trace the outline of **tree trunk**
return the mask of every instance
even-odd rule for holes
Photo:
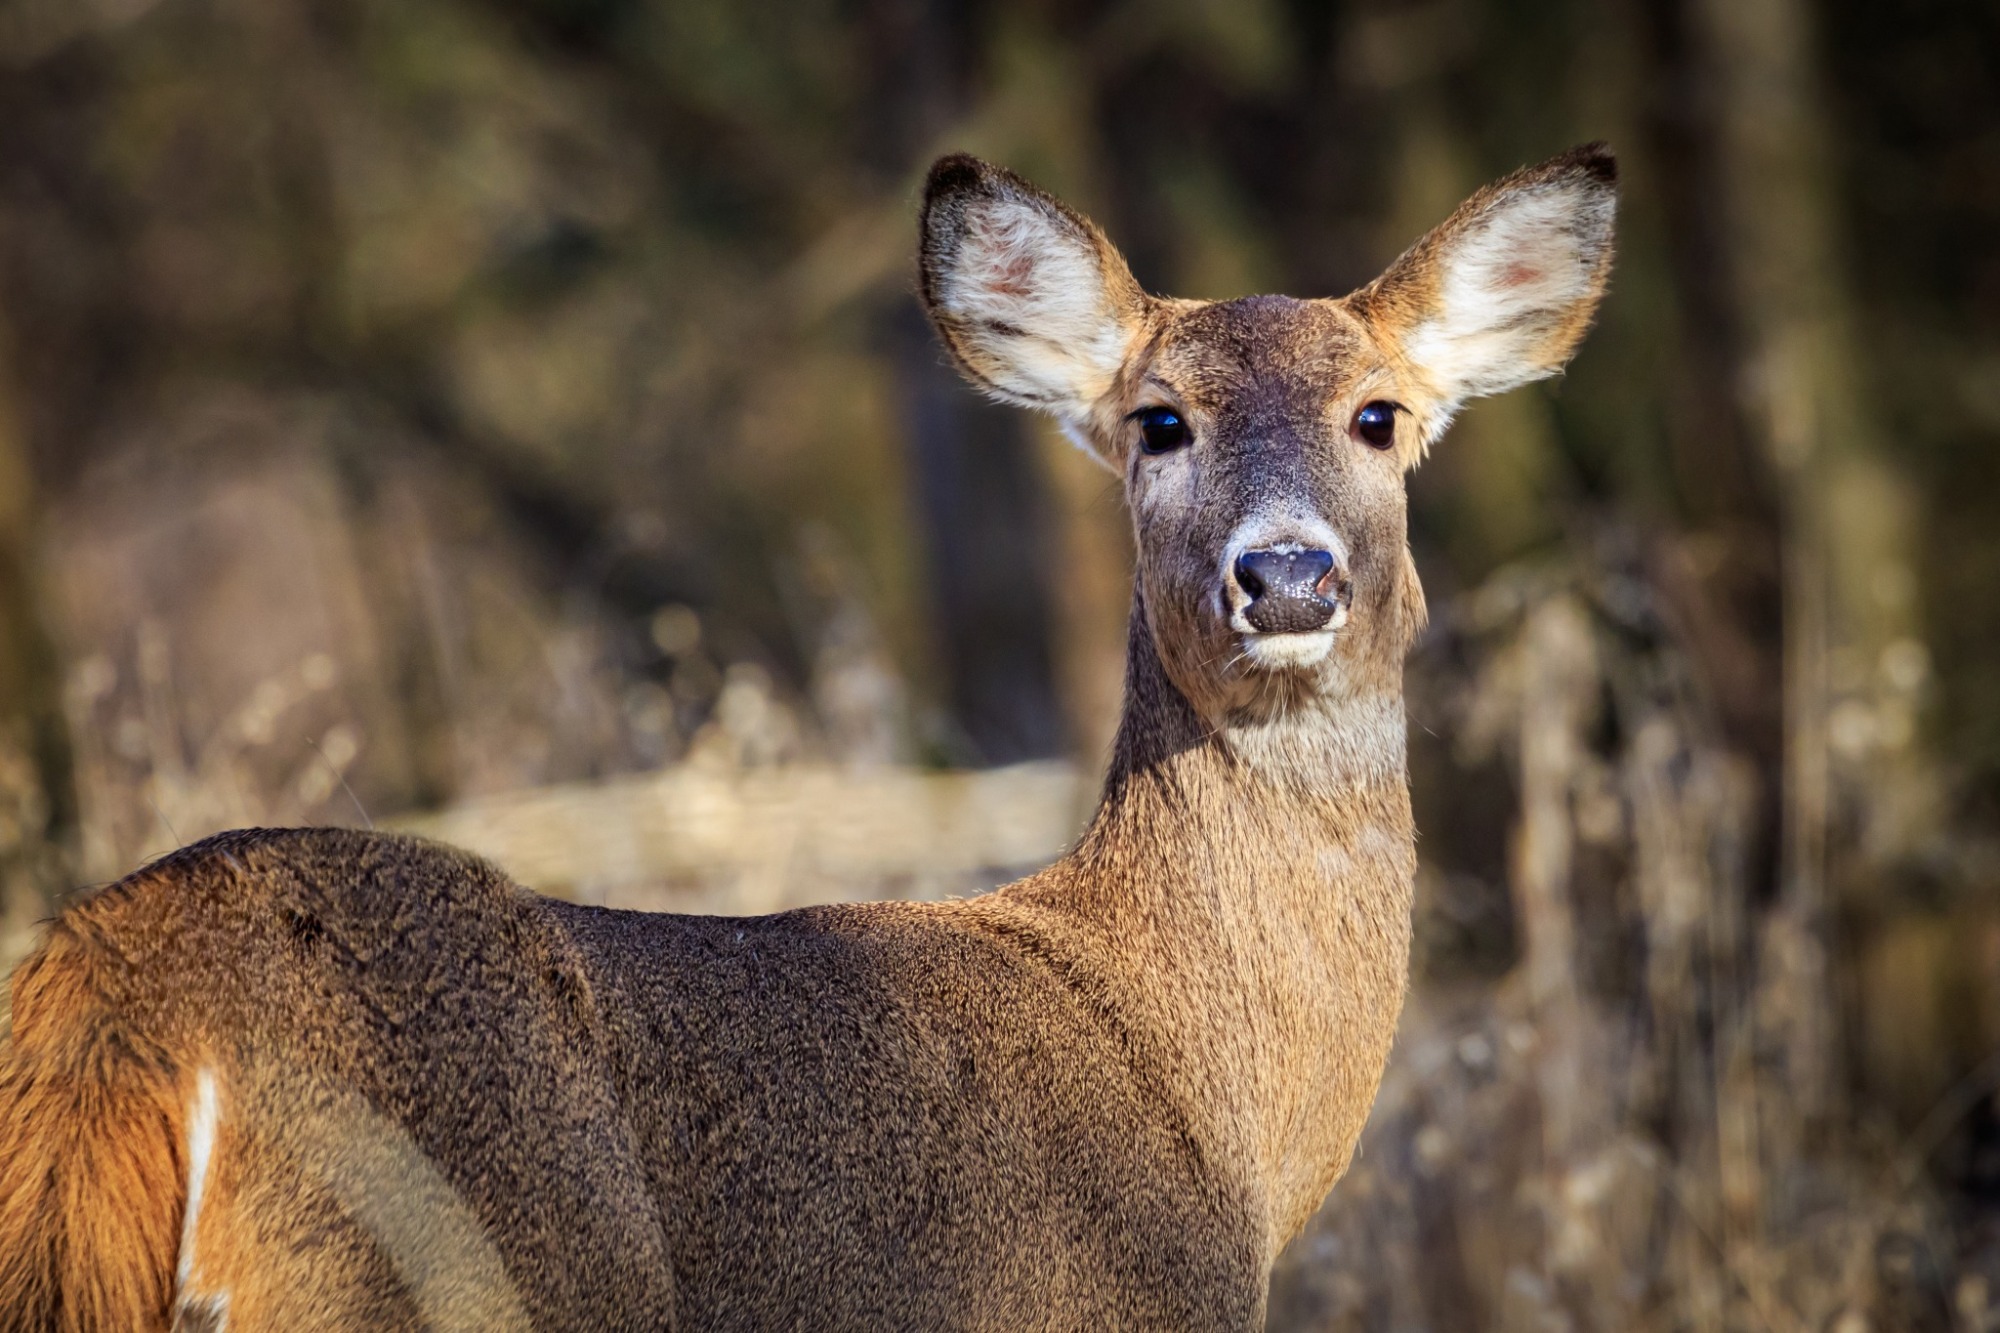
[[[1836,1002],[1829,969],[1835,903],[1881,909],[1890,872],[1915,850],[1939,814],[1934,774],[1914,741],[1914,719],[1927,669],[1915,592],[1916,496],[1883,457],[1881,432],[1871,417],[1856,300],[1847,279],[1811,13],[1802,0],[1696,0],[1690,11],[1696,41],[1717,101],[1726,261],[1747,353],[1734,392],[1776,480],[1783,557],[1784,798],[1779,910],[1771,924],[1763,986],[1793,998],[1778,1006],[1786,1030],[1769,1038],[1789,1066],[1785,1084],[1809,1123],[1822,1122],[1838,1106]]]
[[[1031,436],[1018,411],[986,402],[960,382],[947,363],[913,298],[904,298],[886,313],[885,336],[895,378],[925,559],[924,576],[935,612],[937,662],[954,733],[942,739],[956,762],[999,764],[1068,753],[1067,727],[1057,687],[1051,559],[1054,514]],[[977,14],[942,0],[877,0],[866,7],[876,93],[867,142],[877,168],[893,179],[908,175],[960,113],[976,47]]]

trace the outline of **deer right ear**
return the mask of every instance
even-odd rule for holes
[[[926,183],[920,231],[920,272],[924,305],[944,342],[966,376],[997,399],[1049,411],[1074,429],[1087,423],[1092,405],[1110,391],[1143,324],[1148,300],[1119,255],[1095,225],[1015,175],[966,155],[951,155],[933,164]]]

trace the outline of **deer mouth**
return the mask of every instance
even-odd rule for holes
[[[1338,638],[1338,632],[1347,620],[1347,606],[1336,605],[1332,618],[1324,628],[1306,631],[1261,631],[1239,632],[1243,659],[1252,667],[1262,670],[1295,670],[1315,666],[1331,655]]]

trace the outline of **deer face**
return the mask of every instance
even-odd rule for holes
[[[920,250],[924,300],[941,335],[968,378],[997,398],[1049,411],[1079,443],[1123,475],[1137,540],[1139,596],[1162,664],[1187,699],[1213,720],[1282,708],[1300,699],[1397,685],[1402,657],[1424,618],[1423,595],[1407,550],[1405,477],[1465,399],[1556,373],[1582,336],[1609,274],[1614,196],[1612,158],[1592,145],[1483,189],[1367,287],[1337,301],[1265,296],[1210,303],[1148,297],[1097,227],[1012,174],[961,155],[937,162],[927,184]]]

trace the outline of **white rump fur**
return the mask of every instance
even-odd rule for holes
[[[1443,245],[1437,256],[1440,269],[1436,308],[1404,340],[1405,353],[1422,369],[1445,401],[1429,432],[1435,438],[1466,398],[1498,393],[1554,374],[1562,367],[1560,357],[1548,355],[1550,342],[1583,302],[1590,301],[1611,236],[1615,191],[1582,181],[1563,181],[1520,188],[1506,193]]]
[[[1072,220],[1004,186],[996,196],[979,200],[967,207],[965,230],[935,291],[939,311],[957,325],[973,367],[987,390],[1002,400],[1050,411],[1067,425],[1081,425],[1092,403],[1109,391],[1126,357],[1133,329],[1118,306],[1094,242]]]
[[[186,1202],[177,1272],[178,1282],[184,1287],[192,1275],[196,1234],[210,1168],[220,1110],[214,1073],[205,1067],[197,1073],[195,1090],[190,1104],[187,1128],[189,1169]]]
[[[197,1072],[195,1089],[190,1102],[187,1129],[188,1179],[186,1201],[176,1275],[176,1305],[183,1314],[206,1313],[218,1330],[226,1325],[227,1293],[197,1294],[192,1288],[196,1259],[196,1238],[207,1185],[212,1169],[216,1135],[221,1113],[214,1071],[205,1067]]]

